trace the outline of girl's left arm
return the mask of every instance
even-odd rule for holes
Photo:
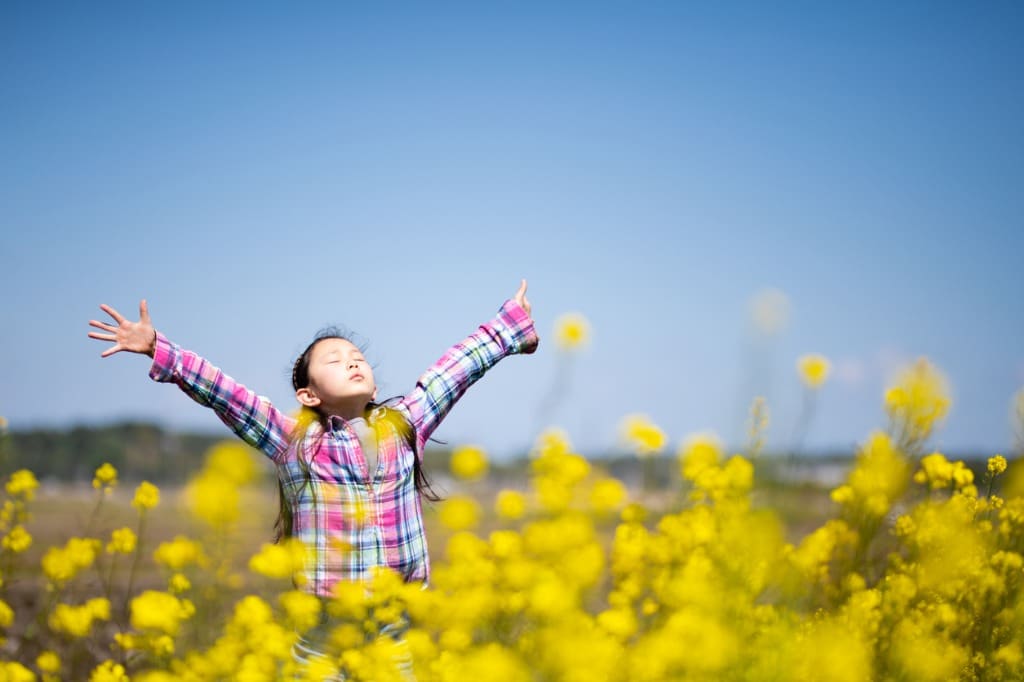
[[[423,445],[465,391],[501,359],[512,354],[531,354],[536,350],[539,340],[530,314],[531,308],[525,295],[526,283],[524,279],[516,296],[504,303],[494,318],[481,326],[472,334],[452,347],[431,367],[421,376],[414,390],[400,402],[408,411],[416,437],[417,452],[422,452]]]

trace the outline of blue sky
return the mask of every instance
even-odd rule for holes
[[[832,3],[306,3],[50,4],[14,2],[0,8],[0,281],[6,327],[0,338],[0,411],[15,428],[147,418],[175,427],[219,431],[219,421],[172,388],[148,381],[148,358],[121,354],[101,361],[101,344],[84,336],[102,301],[133,315],[146,296],[156,327],[288,410],[295,404],[287,376],[292,361],[320,326],[340,322],[365,337],[384,393],[402,394],[445,349],[487,319],[526,276],[543,345],[537,355],[507,359],[466,396],[437,435],[451,443],[478,442],[500,456],[524,450],[541,424],[558,424],[588,454],[614,450],[620,418],[646,412],[678,443],[689,432],[712,429],[735,443],[750,399],[764,393],[772,414],[768,447],[787,446],[801,397],[793,362],[806,351],[831,357],[836,371],[821,393],[806,441],[808,449],[849,448],[885,422],[880,397],[898,366],[924,354],[945,371],[953,387],[954,408],[933,442],[939,449],[985,454],[1010,451],[1009,402],[1024,383],[1023,253],[1024,249],[1024,12],[1017,3],[913,3],[837,6]],[[791,310],[785,331],[769,342],[751,336],[750,300],[766,288],[784,292]],[[594,329],[590,347],[568,360],[551,344],[554,319],[569,310],[585,314]],[[541,417],[537,409],[559,376],[569,377],[555,408]]]

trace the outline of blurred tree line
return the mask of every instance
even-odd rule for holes
[[[183,482],[201,468],[204,454],[214,443],[223,440],[224,436],[169,431],[155,424],[142,422],[124,422],[101,426],[77,426],[69,428],[41,428],[11,431],[0,436],[0,472],[5,478],[10,472],[23,468],[31,469],[41,480],[47,478],[65,481],[90,481],[96,469],[106,461],[116,467],[122,480],[133,481],[146,479],[156,482]]]

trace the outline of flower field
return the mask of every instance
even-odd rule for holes
[[[229,443],[214,448],[186,489],[169,494],[148,483],[125,487],[109,464],[97,470],[90,490],[46,494],[28,469],[7,477],[0,529],[0,631],[4,637],[0,680],[318,680],[335,674],[351,680],[403,680],[409,664],[418,680],[1024,680],[1024,469],[997,454],[979,473],[928,448],[929,437],[949,409],[948,391],[938,370],[923,361],[908,369],[884,396],[889,423],[863,438],[843,482],[815,498],[822,507],[811,528],[793,528],[780,500],[803,494],[796,486],[762,490],[764,405],[754,402],[749,447],[731,454],[710,433],[687,438],[672,458],[672,485],[653,486],[646,467],[668,447],[664,432],[638,414],[623,419],[623,434],[645,465],[644,486],[627,485],[575,451],[567,435],[551,429],[538,438],[520,486],[495,485],[486,453],[474,447],[456,448],[448,461],[454,482],[445,500],[427,509],[434,572],[428,590],[381,569],[367,584],[341,584],[332,599],[310,597],[291,581],[305,559],[301,546],[267,543],[277,503],[260,483],[260,461],[245,447]],[[331,658],[297,669],[290,652],[299,633],[320,632]],[[810,391],[827,378],[828,362],[816,355],[799,365]],[[1018,397],[1018,416],[1024,424],[1024,397]]]

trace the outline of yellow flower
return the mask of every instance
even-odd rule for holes
[[[0,680],[4,680],[8,682],[35,682],[36,678],[35,674],[30,670],[19,663],[15,662],[0,662]]]
[[[306,550],[302,542],[296,539],[290,539],[278,544],[264,543],[259,552],[250,559],[249,567],[252,571],[271,578],[281,579],[290,578],[303,570]]]
[[[914,474],[914,481],[921,484],[928,483],[932,491],[952,486],[958,490],[962,490],[973,483],[973,472],[965,466],[962,461],[950,462],[940,453],[936,452],[921,458],[921,469]]]
[[[117,470],[109,463],[105,463],[96,469],[92,483],[93,487],[97,489],[103,488],[108,491],[117,485]]]
[[[7,603],[0,599],[0,627],[7,628],[13,623],[14,617],[14,612]]]
[[[1007,460],[1002,455],[996,455],[988,459],[987,468],[988,473],[992,476],[996,476],[1002,474],[1007,469]]]
[[[135,549],[137,544],[137,539],[133,530],[127,527],[123,527],[112,531],[111,540],[106,547],[106,552],[111,554],[114,553],[131,554]]]
[[[214,474],[230,481],[236,485],[243,485],[254,481],[260,472],[254,455],[255,451],[250,447],[236,440],[225,440],[216,444],[207,452],[204,467],[204,474]]]
[[[902,371],[893,387],[889,388],[885,395],[885,408],[898,432],[902,430],[912,442],[923,441],[928,437],[936,424],[946,417],[951,403],[948,384],[944,375],[925,358],[920,358],[913,366]]]
[[[34,475],[29,469],[22,469],[13,473],[6,485],[6,492],[13,497],[23,497],[25,501],[30,501],[34,499],[34,495],[39,486],[39,484]]]
[[[169,580],[168,585],[168,591],[178,595],[191,589],[191,584],[187,577],[180,573],[174,573]]]
[[[109,660],[102,663],[95,668],[90,675],[89,682],[131,682],[123,666]]]
[[[502,518],[509,520],[515,520],[523,517],[526,510],[526,498],[522,493],[512,490],[503,490],[498,493],[495,502],[495,512]]]
[[[667,438],[664,432],[645,415],[634,414],[626,416],[622,421],[621,430],[624,441],[638,456],[645,457],[656,454],[663,450],[667,442]]]
[[[63,548],[55,547],[49,548],[42,560],[42,567],[45,575],[56,585],[61,585],[71,579],[81,571],[90,567],[93,563],[100,547],[100,541],[90,538],[80,538],[72,537]]]
[[[153,508],[159,504],[159,489],[154,485],[144,480],[136,489],[133,501],[132,506],[142,510]]]
[[[555,322],[555,342],[558,348],[567,351],[574,351],[589,343],[590,333],[589,321],[580,313],[567,313],[558,317]]]
[[[825,357],[819,354],[807,354],[800,357],[797,362],[797,368],[802,381],[809,389],[816,389],[821,387],[827,379],[829,375],[831,366],[829,360]]]
[[[3,538],[2,543],[3,548],[8,549],[14,553],[20,553],[25,551],[31,546],[32,540],[32,536],[26,531],[22,525],[17,525]]]
[[[210,472],[203,472],[191,480],[186,488],[186,496],[189,508],[193,515],[215,528],[225,528],[236,522],[240,515],[240,498],[237,484],[230,479]]]
[[[58,654],[52,651],[44,651],[36,658],[36,664],[40,671],[47,674],[57,674],[60,670],[61,662]]]
[[[591,491],[590,499],[591,505],[596,512],[603,513],[613,511],[622,505],[626,499],[626,491],[625,487],[619,480],[612,478],[605,478],[595,482]]]
[[[473,498],[465,496],[457,496],[448,499],[441,503],[439,511],[439,517],[442,524],[451,530],[456,531],[467,530],[475,527],[479,523],[480,511],[479,505]]]
[[[848,476],[846,484],[838,487],[832,493],[832,499],[842,505],[851,507],[865,513],[870,517],[877,518],[885,516],[891,506],[904,491],[909,480],[909,466],[905,456],[896,447],[886,433],[874,432],[857,454],[855,466]]]
[[[189,618],[194,612],[194,608],[189,600],[183,600],[165,592],[147,590],[140,595],[132,599],[130,605],[132,627],[138,630],[147,630],[174,636],[178,633],[181,622]]]
[[[290,625],[299,632],[305,632],[318,624],[321,612],[321,600],[314,595],[304,592],[292,590],[281,594],[278,599],[286,614]]]
[[[713,467],[717,467],[724,454],[724,448],[719,438],[714,433],[708,432],[691,434],[684,441],[678,452],[683,477],[689,480],[695,480],[704,471]]]
[[[110,620],[110,604],[108,600],[103,598],[91,599],[85,604],[78,606],[63,604],[57,604],[50,614],[48,621],[50,627],[53,631],[69,635],[76,638],[87,637],[91,632],[94,621],[99,620]]]
[[[201,563],[203,559],[201,546],[196,542],[184,536],[178,535],[170,542],[162,542],[154,552],[154,561],[176,571],[180,570],[188,565]]]
[[[487,456],[483,449],[475,446],[464,446],[455,449],[452,453],[450,463],[450,469],[456,477],[466,480],[476,480],[487,474],[488,466]]]

